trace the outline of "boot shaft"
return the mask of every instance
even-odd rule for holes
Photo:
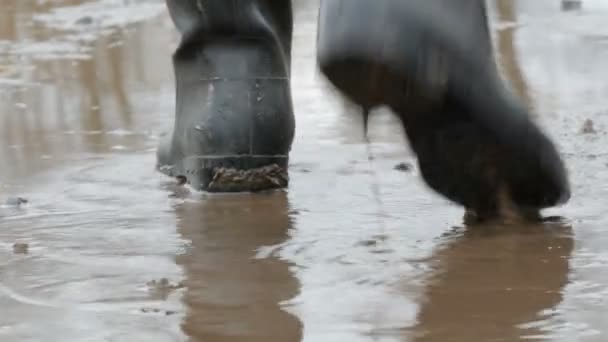
[[[166,0],[170,15],[176,27],[182,34],[182,41],[176,53],[177,55],[184,54],[184,58],[194,50],[201,50],[208,41],[236,40],[255,40],[264,41],[276,50],[284,60],[288,73],[291,56],[291,43],[293,28],[293,18],[291,0]]]
[[[407,106],[411,108],[440,101],[447,91],[447,82],[454,69],[466,67],[474,74],[483,73],[489,75],[497,74],[484,0],[377,0],[372,2],[365,0],[321,0],[318,40],[318,57],[320,68],[333,84],[342,90],[347,97],[362,105],[370,107],[382,104],[396,105],[407,97]],[[396,74],[408,75],[406,84],[401,77],[395,78]],[[352,73],[353,68],[359,70],[356,74]]]

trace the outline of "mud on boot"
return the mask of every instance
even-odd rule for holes
[[[196,189],[214,192],[256,191],[284,187],[288,184],[287,167],[295,126],[290,86],[290,62],[292,26],[291,2],[284,0],[215,0],[209,1],[185,0],[167,0],[167,5],[174,23],[183,36],[173,58],[176,86],[176,116],[172,134],[165,136],[157,151],[157,170],[186,182]]]
[[[318,39],[318,60],[320,69],[331,83],[344,95],[367,110],[380,105],[387,105],[400,117],[410,144],[417,155],[423,179],[430,188],[482,217],[503,215],[502,205],[508,202],[522,215],[566,202],[570,196],[567,171],[553,143],[530,118],[527,108],[507,90],[500,77],[494,59],[484,0],[376,0],[322,0]]]
[[[511,151],[486,130],[468,117],[467,112],[455,104],[447,102],[435,111],[416,115],[412,114],[403,119],[405,129],[410,146],[418,157],[418,163],[421,176],[429,187],[450,200],[463,206],[466,210],[464,223],[471,224],[495,222],[516,224],[540,220],[540,210],[554,205],[563,200],[560,183],[556,184],[554,178],[547,177],[540,160],[525,158]],[[543,146],[539,145],[540,153],[552,154],[553,150],[543,151]]]

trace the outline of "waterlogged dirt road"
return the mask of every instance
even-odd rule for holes
[[[583,0],[582,11],[562,12],[558,0],[490,1],[499,62],[515,90],[538,111],[538,119],[562,149],[572,174],[574,195],[569,205],[546,212],[563,217],[563,223],[509,228],[464,229],[461,210],[426,190],[416,172],[393,170],[396,163],[415,163],[393,118],[381,111],[372,117],[371,134],[375,161],[369,164],[359,117],[348,114],[349,107],[331,93],[315,70],[314,53],[317,1],[295,0],[296,26],[294,37],[293,84],[298,130],[293,152],[290,191],[259,195],[210,196],[181,190],[153,170],[155,144],[173,120],[174,94],[170,55],[178,40],[161,0],[2,0],[0,24],[0,202],[0,228],[0,341],[332,341],[516,341],[533,339],[566,342],[607,340],[608,336],[608,218],[602,202],[608,195],[608,100],[608,27],[608,3],[602,0]],[[16,206],[16,196],[26,197],[30,202]],[[373,185],[378,187],[381,201],[377,202]]]

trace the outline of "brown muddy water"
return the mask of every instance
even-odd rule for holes
[[[296,29],[294,35],[293,85],[297,122],[297,135],[292,154],[290,190],[268,194],[210,195],[188,192],[154,171],[155,148],[160,135],[172,127],[174,94],[170,56],[179,39],[160,0],[0,0],[0,341],[330,341],[563,341],[608,341],[608,214],[603,203],[608,194],[608,25],[608,1],[583,0],[581,10],[562,11],[558,0],[490,0],[499,63],[516,92],[527,99],[548,133],[556,140],[571,170],[574,195],[570,203],[545,214],[563,216],[562,222],[538,226],[462,228],[462,210],[426,190],[415,169],[407,173],[393,169],[398,163],[415,163],[393,118],[381,110],[372,117],[370,134],[375,161],[369,164],[360,121],[315,72],[314,45],[318,1],[295,0]],[[374,184],[380,190],[381,206],[374,196]],[[18,195],[29,201],[17,206]]]

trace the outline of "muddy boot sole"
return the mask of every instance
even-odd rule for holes
[[[288,156],[224,156],[220,157],[190,156],[172,165],[159,166],[158,170],[168,176],[176,178],[182,183],[187,184],[195,189],[210,192],[254,192],[284,188],[289,185],[288,168]]]

